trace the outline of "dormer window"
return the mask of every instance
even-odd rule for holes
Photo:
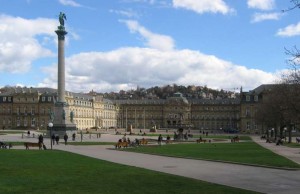
[[[48,101],[51,102],[52,98],[50,97],[48,97]]]
[[[250,96],[248,94],[246,97],[246,101],[249,102],[250,100]]]
[[[254,97],[254,101],[256,101],[257,103],[258,99],[258,95],[255,95]]]

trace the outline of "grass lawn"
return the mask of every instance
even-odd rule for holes
[[[248,191],[234,188],[182,177],[148,170],[139,168],[116,164],[67,152],[58,151],[18,150],[0,150],[0,193],[41,193],[45,194],[50,193],[73,193],[106,193],[110,194],[114,193],[121,194],[131,193],[129,194],[152,193],[179,193],[183,194],[204,193],[232,193],[255,193]]]
[[[210,139],[230,139],[235,136],[237,135],[235,134],[226,134],[222,135],[207,135],[209,136],[204,135],[193,135],[193,138],[199,138],[201,136],[201,137],[207,139],[205,138]],[[251,138],[249,136],[239,135],[238,135],[241,141],[242,140],[249,140],[250,142]],[[158,137],[159,135],[159,133],[154,133],[156,134],[148,134],[144,136],[154,137]],[[167,137],[169,135],[171,137],[175,136],[173,135],[175,134],[160,134],[164,137]]]
[[[295,148],[300,148],[300,144],[299,143],[295,143],[291,142],[293,143],[283,143],[284,146]]]
[[[185,157],[198,159],[219,160],[224,161],[241,163],[259,165],[265,165],[273,167],[281,167],[300,168],[300,165],[292,161],[274,153],[253,142],[242,142],[238,143],[205,143],[198,144],[194,143],[186,144],[171,144],[160,146],[142,146],[135,148],[125,149],[130,151],[163,155],[178,157]]]

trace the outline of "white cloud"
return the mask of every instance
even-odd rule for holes
[[[275,6],[275,0],[248,0],[247,3],[249,8],[252,8],[264,10],[270,10],[274,8]]]
[[[13,17],[5,15],[0,15],[0,72],[23,73],[29,71],[32,61],[44,57],[52,56],[52,52],[41,45],[36,37],[38,36],[44,40],[44,44],[47,44],[46,40],[50,38],[54,39],[55,34],[53,31],[57,26],[57,21],[49,19],[41,18],[30,20],[25,19],[17,17]]]
[[[134,88],[138,85],[147,88],[154,86],[161,86],[174,83],[182,85],[207,85],[213,88],[235,88],[241,86],[245,88],[254,88],[261,84],[272,83],[276,79],[274,75],[260,70],[247,68],[218,58],[212,55],[207,55],[200,52],[187,49],[183,50],[178,50],[174,49],[175,46],[171,37],[152,33],[134,20],[123,21],[131,31],[136,32],[145,38],[149,48],[131,47],[121,48],[107,52],[92,52],[80,53],[66,58],[66,89],[70,91],[79,92],[85,92],[93,89],[100,92],[127,90]],[[44,67],[43,71],[50,76],[42,80],[44,81],[37,86],[42,87],[57,87],[57,64],[48,67]],[[156,45],[160,43],[168,44],[167,48]]]
[[[253,23],[260,22],[266,20],[279,20],[282,15],[281,13],[255,13],[252,18],[251,22]]]
[[[77,7],[82,7],[82,5],[72,0],[59,0],[59,2],[63,5]]]
[[[277,33],[278,36],[282,36],[287,37],[296,36],[300,35],[300,22],[297,24],[293,24],[286,27],[282,29],[279,29]]]
[[[137,21],[131,20],[123,20],[120,22],[124,22],[133,34],[134,33],[138,33],[145,39],[146,43],[145,43],[148,47],[157,49],[162,50],[170,50],[174,49],[175,45],[174,46],[174,41],[171,37],[164,35],[157,34],[152,32],[148,30],[144,27],[140,25]]]
[[[128,10],[110,10],[111,13],[114,13],[120,15],[125,16],[129,18],[138,18],[139,16],[139,14],[138,14],[132,10],[130,9]]]
[[[149,48],[129,48],[122,48],[108,52],[97,52],[81,53],[70,57],[66,59],[66,70],[67,74],[66,78],[67,84],[66,86],[67,90],[75,91],[79,92],[92,90],[101,91],[113,91],[126,90],[134,88],[138,85],[144,87],[160,86],[174,83],[182,85],[207,85],[213,88],[230,88],[242,86],[246,88],[254,88],[261,84],[272,83],[275,79],[274,75],[255,69],[248,69],[242,66],[236,65],[213,56],[204,54],[198,51],[188,50],[171,50],[165,51]],[[51,75],[39,86],[51,86],[56,88],[57,79],[56,70],[57,67],[54,65],[44,70]]]
[[[206,12],[218,13],[227,14],[233,12],[233,9],[228,6],[223,0],[180,0],[173,0],[173,6],[176,8],[182,8],[194,11],[200,14],[202,14]]]

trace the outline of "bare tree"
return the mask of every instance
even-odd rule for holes
[[[284,10],[281,10],[284,12],[293,10],[297,8],[300,8],[300,0],[291,0],[289,1],[293,4],[292,7],[290,7]]]

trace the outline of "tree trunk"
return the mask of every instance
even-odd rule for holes
[[[288,125],[288,134],[289,138],[288,139],[288,143],[292,143],[292,125]]]

